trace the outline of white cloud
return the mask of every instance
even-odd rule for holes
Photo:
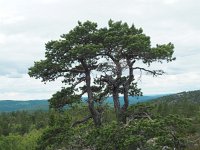
[[[1,34],[0,35],[0,44],[4,44],[6,41],[5,35]]]
[[[164,0],[163,3],[166,4],[172,4],[170,5],[178,3],[180,0]]]
[[[142,87],[144,94],[151,94],[170,93],[174,93],[191,90],[200,89],[200,82],[199,80],[200,72],[186,72],[186,73],[175,75],[165,75],[161,77],[153,78],[149,76],[143,76],[141,82],[139,82],[140,87]]]
[[[23,77],[21,78],[10,78],[6,76],[0,76],[0,99],[11,99],[18,100],[37,99],[46,99],[50,98],[52,94],[61,89],[61,85],[62,86],[60,81],[45,84],[40,82],[40,80],[38,80],[28,77],[28,75],[23,75]]]
[[[8,17],[2,18],[2,19],[1,23],[7,25],[11,24],[15,24],[19,22],[24,20],[25,18],[22,16],[16,16],[18,17],[14,16],[12,17]]]

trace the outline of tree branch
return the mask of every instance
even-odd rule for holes
[[[88,120],[92,118],[92,116],[88,116],[86,117],[81,120],[79,120],[73,123],[71,127],[74,127],[79,124],[87,122]]]
[[[103,76],[104,75],[101,75],[100,80],[101,82],[105,82],[109,84],[109,85],[113,85],[115,81],[113,80],[111,76],[107,75]]]
[[[162,70],[150,70],[143,68],[139,67],[135,67],[132,69],[136,70],[136,69],[141,71],[145,71],[153,75],[154,76],[163,75],[164,73],[164,71]]]
[[[64,69],[60,71],[62,72],[66,72],[79,73],[84,73],[85,71],[86,70],[73,69]]]
[[[84,81],[85,81],[85,77],[80,77],[82,78],[78,78],[80,79],[75,83],[73,85],[74,88],[79,84]]]

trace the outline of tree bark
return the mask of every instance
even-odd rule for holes
[[[116,117],[119,121],[120,106],[119,96],[119,92],[118,87],[113,86],[113,99],[116,116]]]
[[[86,84],[87,88],[88,100],[88,106],[91,114],[94,121],[95,126],[98,127],[101,125],[101,114],[95,109],[93,95],[91,87],[91,82],[90,71],[87,71],[86,74]]]
[[[128,94],[131,82],[134,80],[133,69],[133,65],[135,61],[131,62],[129,61],[131,60],[127,60],[127,63],[129,67],[129,77],[127,81],[125,82],[123,86],[124,90],[123,93],[124,91],[124,104],[121,109],[120,114],[121,112],[120,116],[121,122],[126,123],[126,114],[125,114],[127,111],[129,105],[129,101],[128,96],[129,96]]]
[[[120,109],[121,105],[120,107],[119,94],[119,90],[121,82],[122,70],[121,63],[120,65],[119,61],[115,60],[114,62],[116,66],[116,74],[117,76],[114,83],[113,84],[113,98],[114,104],[116,115],[118,121],[120,122],[121,118],[120,120],[121,117],[120,116]]]
[[[94,122],[95,126],[97,127],[101,126],[101,113],[99,112],[95,109],[93,95],[91,87],[91,72],[88,66],[84,60],[80,60],[80,61],[82,65],[85,70],[85,75],[86,89],[88,96],[88,107]]]

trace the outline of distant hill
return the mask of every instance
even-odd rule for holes
[[[150,96],[141,96],[135,97],[129,96],[129,103],[130,105],[138,103],[150,101],[158,98],[164,96],[162,95],[152,95]],[[106,103],[110,104],[114,104],[113,103],[112,97],[108,97],[110,98],[107,98]],[[123,97],[119,97],[120,103],[121,104],[125,103],[123,101]]]
[[[31,100],[23,101],[5,100],[1,100],[0,103],[0,112],[10,112],[14,111],[29,110],[33,111],[34,110],[48,110],[49,105],[47,100]],[[129,97],[130,101],[130,104],[134,104],[140,102],[144,102],[155,99],[156,98],[163,96],[164,95],[153,95],[151,96],[145,96],[133,97]],[[106,103],[113,105],[112,99],[112,97],[108,97],[110,98],[107,98]],[[123,103],[123,97],[120,97],[120,101],[122,105]],[[85,99],[84,97],[83,99]]]
[[[27,110],[48,110],[48,101],[46,100],[31,100],[23,101],[7,100],[1,100],[0,103],[0,112],[10,112],[14,111]]]
[[[164,96],[154,99],[154,102],[165,102],[173,104],[174,103],[178,103],[184,101],[189,101],[195,103],[200,103],[200,90],[196,90],[194,91],[182,92],[175,94],[168,95]]]
[[[197,123],[196,125],[195,121],[200,120],[200,90],[195,90],[197,91],[193,91],[183,92],[179,93],[161,97],[148,102],[145,104],[152,106],[152,114],[155,116],[160,115],[164,117],[170,115],[178,115],[184,117],[189,118],[194,121],[193,122],[194,126],[199,126],[198,127],[199,132],[200,130],[200,123]],[[193,127],[195,128],[197,127]]]

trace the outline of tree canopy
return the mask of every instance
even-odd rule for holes
[[[138,70],[152,74],[154,76],[161,75],[165,72],[162,69],[154,70],[149,69],[153,62],[157,62],[161,63],[164,61],[169,62],[175,60],[173,56],[174,45],[171,43],[161,45],[157,44],[154,48],[151,45],[150,37],[144,34],[141,28],[137,29],[134,25],[129,26],[128,24],[120,21],[116,22],[109,20],[107,27],[102,28],[98,28],[96,23],[88,21],[83,23],[79,22],[77,26],[66,34],[61,35],[61,39],[53,41],[49,41],[46,45],[45,59],[34,63],[33,67],[29,68],[29,76],[37,78],[41,78],[43,82],[52,81],[56,80],[58,78],[62,78],[62,82],[67,86],[50,99],[51,106],[57,108],[81,99],[84,94],[87,94],[88,107],[92,118],[96,126],[101,126],[101,115],[102,111],[96,107],[96,103],[101,102],[108,96],[112,96],[116,115],[119,121],[125,122],[126,120],[125,114],[129,105],[128,95],[129,96],[141,95],[141,90],[137,87],[137,83],[133,71]],[[120,103],[119,96],[121,93],[124,97],[124,102],[123,107]]]

